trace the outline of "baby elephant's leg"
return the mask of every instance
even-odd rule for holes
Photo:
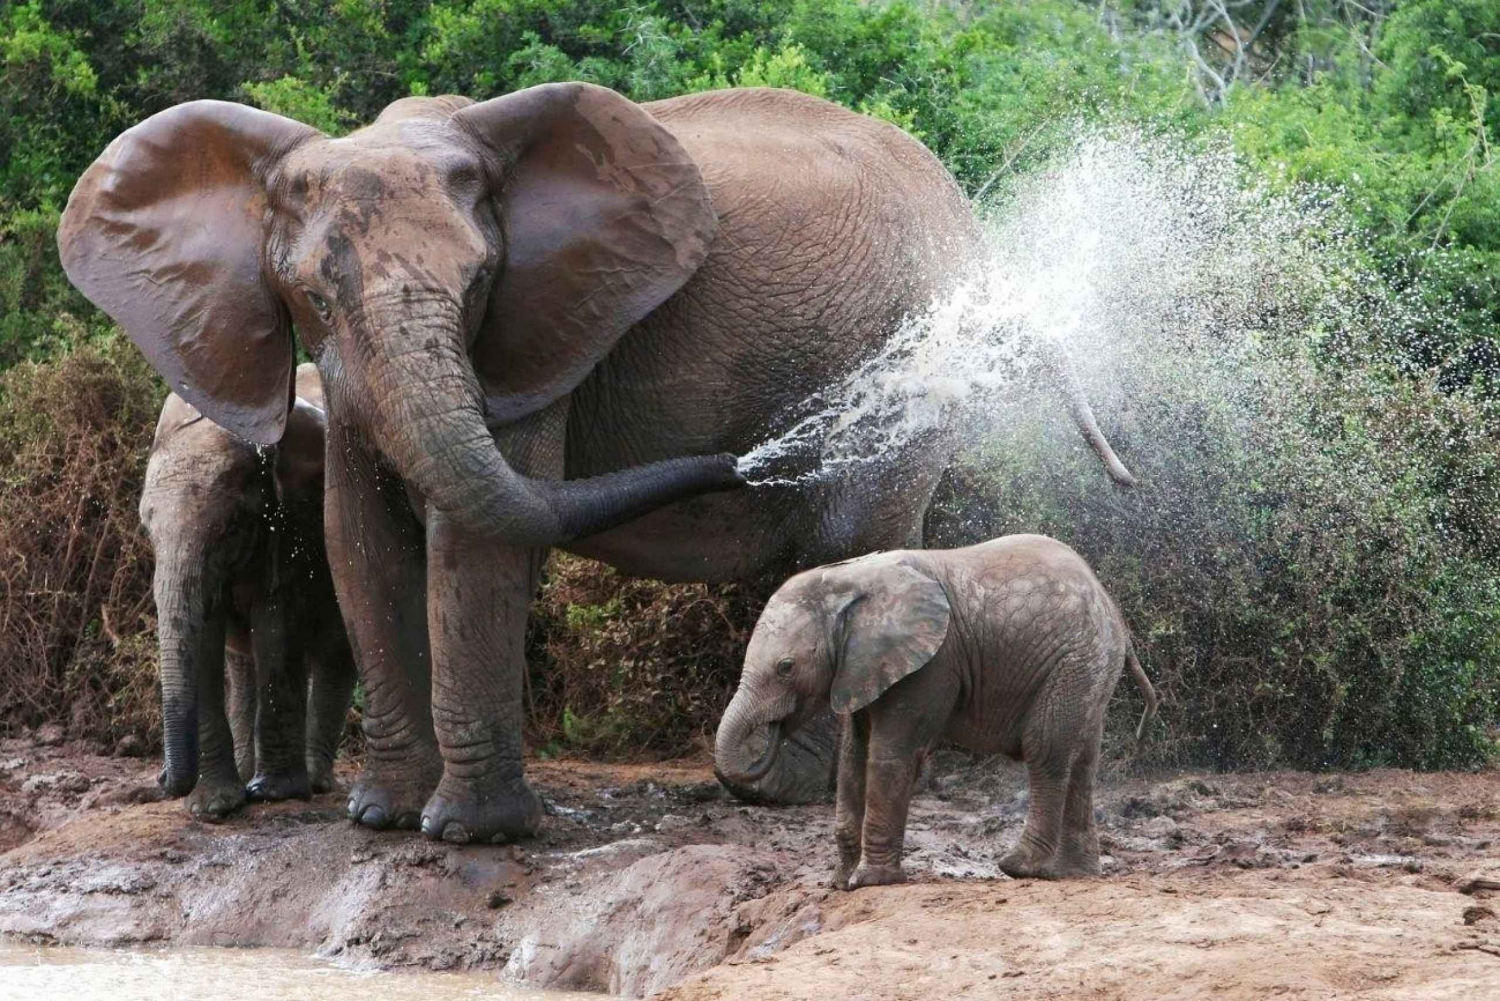
[[[906,878],[901,863],[904,847],[904,836],[909,804],[920,761],[919,756],[911,751],[893,754],[872,738],[866,769],[866,795],[860,861],[848,881],[848,889],[904,882]]]
[[[1058,879],[1100,875],[1098,832],[1094,815],[1093,794],[1101,734],[1098,730],[1075,761],[1071,770],[1066,796],[1061,841],[1053,872]]]
[[[1015,878],[1056,878],[1056,857],[1059,851],[1067,794],[1074,756],[1054,742],[1035,749],[1025,748],[1030,784],[1030,794],[1027,816],[1021,837],[1016,847],[999,861],[999,869]]]
[[[320,794],[335,789],[334,766],[339,744],[343,735],[357,674],[350,649],[340,630],[338,636],[323,644],[311,665],[307,722],[306,765],[313,793]]]
[[[292,798],[309,799],[312,791],[305,763],[307,680],[304,652],[290,625],[289,597],[276,593],[255,606],[251,614],[251,638],[256,662],[258,687],[256,727],[256,773],[246,788],[251,801],[274,801]]]
[[[858,866],[861,854],[862,832],[865,816],[867,755],[869,734],[867,722],[862,713],[844,719],[839,748],[837,782],[835,834],[839,852],[839,862],[831,884],[838,889],[849,889],[849,880]]]

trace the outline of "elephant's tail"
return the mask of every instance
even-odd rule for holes
[[[1133,640],[1127,648],[1126,657],[1133,679],[1141,691],[1145,705],[1136,733],[1137,744],[1142,740],[1148,723],[1154,716],[1158,707],[1158,700],[1153,686],[1144,671],[1135,651]]]

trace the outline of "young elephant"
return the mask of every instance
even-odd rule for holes
[[[1137,737],[1156,708],[1155,694],[1133,652],[1130,634],[1113,602],[1080,556],[1059,541],[1036,535],[1015,535],[952,551],[891,551],[814,569],[791,578],[772,597],[752,634],[740,685],[716,733],[716,769],[725,782],[756,782],[777,766],[780,741],[827,704],[846,719],[838,766],[836,834],[841,858],[834,882],[840,889],[899,882],[908,803],[921,762],[941,738],[981,753],[1001,752],[1027,762],[1032,793],[1021,842],[999,864],[1014,877],[1060,878],[1099,874],[1092,793],[1106,707],[1126,661],[1147,702]]]
[[[189,795],[189,811],[205,819],[221,819],[251,800],[302,798],[333,788],[333,762],[355,680],[353,659],[334,595],[323,539],[324,420],[322,390],[315,367],[305,364],[297,370],[296,397],[280,444],[262,450],[212,423],[175,394],[164,403],[150,455],[139,513],[155,550],[154,590],[158,613],[165,761],[160,781],[171,796]],[[225,664],[230,674],[233,722],[225,714]]]

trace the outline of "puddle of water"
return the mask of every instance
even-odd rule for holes
[[[502,983],[495,973],[380,972],[346,968],[289,950],[196,948],[164,950],[84,949],[25,945],[0,941],[0,1001],[35,1001],[56,998],[72,1001],[214,1001],[247,996],[263,1001],[367,1001],[374,996],[386,1001],[432,1001],[436,999],[478,999],[482,1001],[598,1001],[600,995],[527,989]]]

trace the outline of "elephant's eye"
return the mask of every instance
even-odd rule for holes
[[[784,678],[789,677],[792,673],[795,665],[792,658],[787,657],[778,661],[775,669],[778,676]]]
[[[310,290],[306,290],[306,297],[314,309],[325,322],[331,317],[331,307],[327,300],[317,292]]]

